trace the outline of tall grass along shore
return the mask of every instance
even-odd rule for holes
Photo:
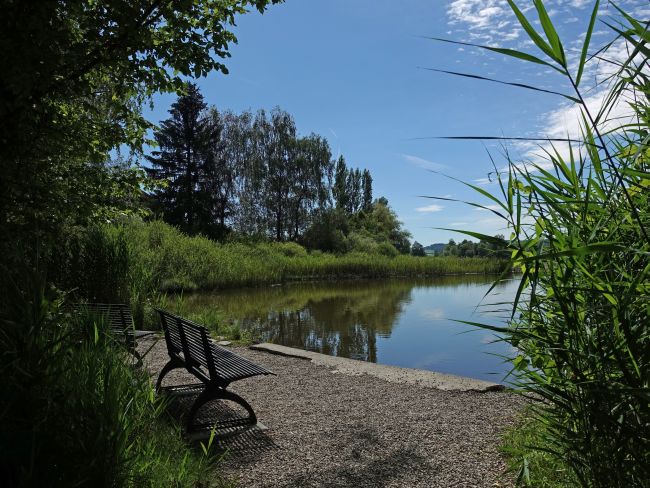
[[[315,251],[309,253],[300,245],[290,242],[283,243],[269,242],[251,244],[234,242],[221,244],[200,236],[191,237],[160,221],[150,223],[132,222],[120,227],[106,227],[105,231],[115,236],[121,235],[128,246],[130,259],[146,270],[153,287],[161,291],[180,290],[204,290],[261,285],[303,280],[395,277],[406,276],[433,276],[468,273],[479,274],[493,274],[501,272],[505,267],[505,261],[488,258],[420,257],[401,255],[392,257],[379,254],[355,253],[337,255]]]

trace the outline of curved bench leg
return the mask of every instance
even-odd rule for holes
[[[160,373],[157,380],[156,387],[156,392],[159,392],[160,390],[163,378],[171,371],[175,369],[184,367],[184,365],[177,360],[171,359],[163,368]]]
[[[240,405],[248,412],[251,425],[256,425],[257,421],[256,415],[249,403],[240,396],[233,392],[225,389],[219,389],[220,398],[232,401]]]
[[[257,424],[257,418],[251,406],[241,397],[235,393],[222,388],[212,388],[208,387],[197,397],[188,414],[187,423],[187,430],[191,432],[193,425],[194,419],[200,407],[204,405],[209,401],[221,399],[233,401],[243,407],[249,414],[248,419],[250,424],[253,425]]]
[[[143,358],[141,354],[135,349],[134,349],[130,351],[136,360],[135,368],[141,368],[143,365]]]

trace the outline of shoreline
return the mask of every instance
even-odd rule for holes
[[[269,287],[278,287],[296,284],[325,283],[334,283],[339,282],[346,283],[370,281],[393,280],[406,280],[410,279],[427,280],[431,279],[470,276],[475,276],[498,277],[502,274],[498,272],[461,272],[459,273],[444,273],[430,274],[426,273],[414,274],[386,274],[372,275],[360,274],[338,275],[301,276],[299,275],[288,277],[283,281],[275,281],[259,282],[255,284],[246,284],[234,283],[231,285],[212,287],[183,288],[169,287],[161,287],[157,292],[173,294],[192,294],[213,293],[223,291],[258,289]],[[507,276],[512,277],[522,274],[512,270]]]
[[[514,487],[513,475],[505,473],[507,463],[499,451],[502,433],[517,422],[518,416],[527,401],[511,391],[454,391],[435,388],[430,385],[388,380],[365,372],[354,374],[308,360],[234,346],[233,351],[271,369],[278,376],[256,377],[234,383],[231,388],[250,403],[264,429],[255,429],[247,434],[224,437],[217,433],[216,441],[227,453],[216,469],[242,487],[259,488],[272,486],[281,488],[314,487],[352,487],[423,488],[457,486],[476,487]],[[145,365],[154,380],[168,359],[164,340],[159,340],[145,359]],[[194,378],[183,370],[176,370],[167,375],[166,384],[185,384]],[[153,338],[144,338],[138,346],[144,351],[152,344]]]
[[[335,373],[345,374],[354,376],[363,375],[370,375],[392,383],[415,385],[419,387],[437,389],[447,391],[477,392],[502,391],[506,389],[505,385],[472,378],[433,371],[382,364],[329,355],[271,343],[262,343],[248,346],[251,350],[311,361],[315,365],[328,367]]]

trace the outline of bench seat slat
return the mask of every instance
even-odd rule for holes
[[[216,399],[224,399],[236,402],[244,408],[249,414],[248,421],[253,425],[257,422],[255,413],[251,406],[241,397],[227,388],[231,382],[259,375],[273,374],[271,371],[218,345],[210,339],[207,329],[195,323],[163,310],[156,309],[159,314],[164,331],[170,361],[163,367],[156,384],[156,390],[160,391],[163,379],[167,373],[176,368],[184,368],[205,384],[205,388],[196,399],[188,413],[187,426],[188,430],[193,429],[193,421],[199,409],[208,401]]]
[[[208,365],[208,359],[203,342],[203,335],[204,327],[189,320],[163,310],[158,310],[168,342],[168,350],[170,342],[174,350],[169,352],[179,359],[188,363],[191,369],[199,371],[203,374],[209,374],[211,367],[217,378],[210,378],[211,382],[227,383],[259,375],[274,374],[269,370],[250,361],[220,346],[210,339],[208,340],[210,349],[209,354],[212,360]],[[180,334],[179,327],[183,327],[183,335]],[[186,350],[190,357],[184,354]]]
[[[122,303],[111,304],[101,303],[88,303],[80,302],[72,305],[72,310],[79,315],[79,313],[100,316],[106,320],[106,324],[117,341],[125,347],[129,353],[133,355],[137,360],[136,365],[138,367],[142,365],[142,358],[137,350],[137,338],[141,336],[135,334],[136,333],[130,307],[129,305]]]

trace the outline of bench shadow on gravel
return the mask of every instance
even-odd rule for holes
[[[192,442],[207,441],[214,427],[215,435],[213,442],[213,448],[216,453],[226,452],[233,455],[240,462],[252,461],[262,453],[278,447],[264,431],[266,427],[259,425],[252,426],[243,422],[247,414],[244,409],[233,403],[221,400],[214,400],[201,407],[197,413],[195,420],[196,429],[186,434],[186,438]],[[165,396],[168,402],[167,411],[176,422],[185,425],[190,408],[204,386],[203,384],[188,384],[162,388],[160,393]]]
[[[284,488],[313,487],[383,487],[394,481],[410,475],[414,472],[425,473],[430,476],[440,471],[430,461],[418,453],[414,444],[399,448],[379,436],[377,430],[363,425],[355,425],[347,428],[347,433],[330,446],[330,452],[339,454],[336,458],[322,459],[324,468],[299,474],[281,485]]]

